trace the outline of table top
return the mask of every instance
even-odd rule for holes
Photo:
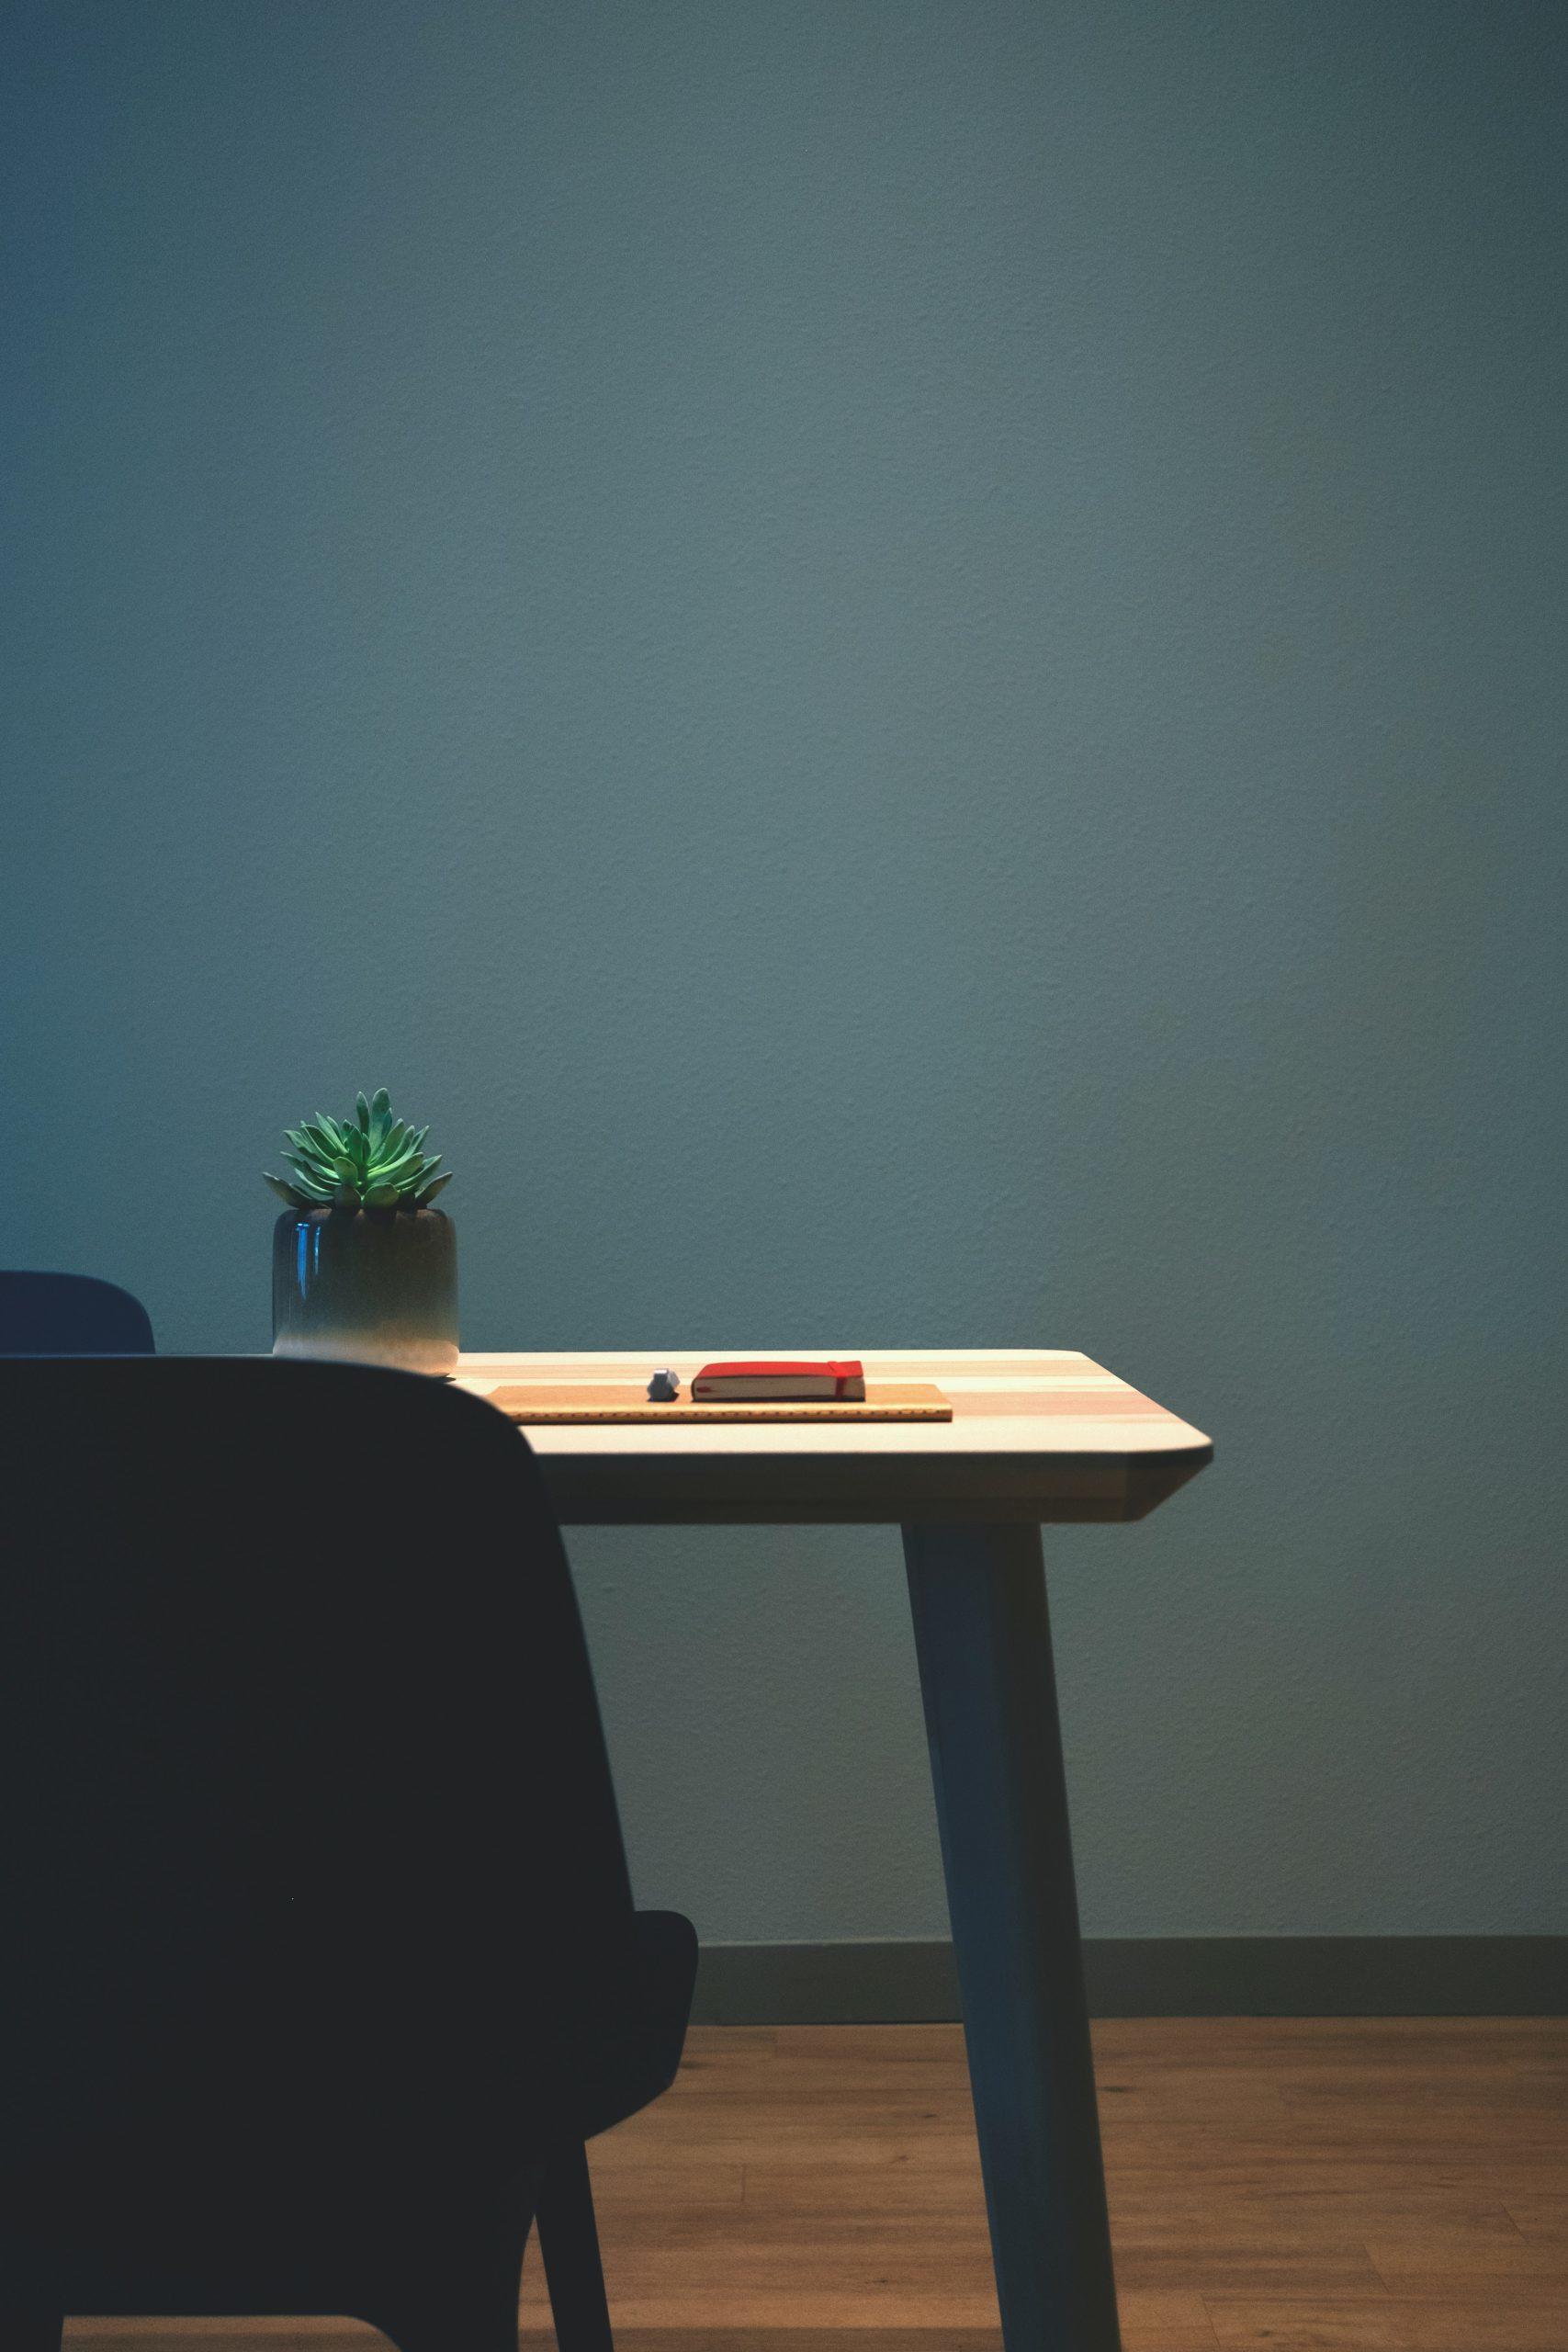
[[[1079,1522],[1140,1519],[1208,1464],[1213,1453],[1210,1439],[1078,1351],[1048,1350],[859,1351],[869,1379],[934,1382],[953,1404],[951,1422],[908,1422],[536,1425],[524,1433],[539,1460],[558,1518],[566,1524]],[[684,1385],[704,1363],[719,1359],[844,1354],[843,1348],[796,1350],[768,1346],[591,1353],[464,1354],[456,1378],[477,1395],[513,1381],[646,1380],[656,1365],[673,1366]]]

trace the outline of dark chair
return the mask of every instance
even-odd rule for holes
[[[596,1702],[568,1567],[536,1464],[518,1432],[484,1404],[434,1381],[354,1366],[159,1358],[0,1363],[0,1424],[6,1451],[0,1607],[0,2337],[4,2352],[58,2352],[62,2313],[339,2314],[371,2322],[407,2352],[514,2352],[521,2258],[534,2218],[564,2352],[606,2352],[610,2340],[583,2143],[654,2099],[674,2078],[690,2007],[696,1939],[683,1918],[634,1913]]]
[[[155,1349],[148,1313],[137,1299],[118,1286],[94,1277],[65,1273],[0,1271],[0,1356],[152,1354]]]

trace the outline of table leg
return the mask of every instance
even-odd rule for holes
[[[1040,1532],[1035,1525],[906,1526],[904,1545],[1006,2352],[1117,2352],[1120,2345]]]

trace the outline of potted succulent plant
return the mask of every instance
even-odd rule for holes
[[[355,1361],[443,1375],[455,1370],[458,1355],[456,1240],[451,1220],[430,1204],[451,1178],[423,1148],[429,1128],[412,1130],[392,1114],[385,1088],[369,1099],[360,1092],[354,1118],[339,1122],[320,1114],[288,1134],[287,1176],[264,1179],[288,1205],[275,1226],[273,1261],[274,1354]]]

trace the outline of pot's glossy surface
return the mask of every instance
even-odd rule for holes
[[[455,1372],[458,1355],[456,1230],[447,1216],[434,1209],[375,1211],[321,1208],[283,1214],[275,1226],[273,1262],[273,1352],[278,1356],[321,1358],[362,1363],[440,1375]]]

